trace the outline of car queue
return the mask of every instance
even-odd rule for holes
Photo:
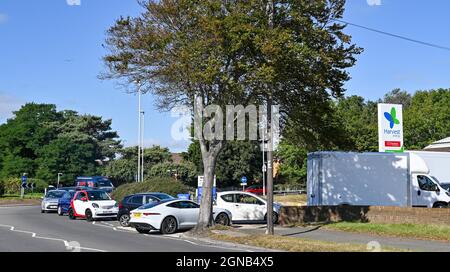
[[[126,196],[120,201],[113,200],[107,191],[91,186],[79,186],[81,182],[77,182],[75,187],[64,187],[48,191],[42,200],[41,213],[56,212],[60,216],[68,215],[70,220],[83,219],[89,222],[102,219],[110,219],[117,220],[122,227],[133,227],[140,233],[148,233],[152,231],[158,231],[164,234],[172,234],[180,230],[194,228],[197,222],[200,209],[200,205],[193,201],[184,199],[179,199],[167,194],[158,192],[144,192]],[[265,221],[267,216],[267,204],[264,199],[252,193],[238,191],[218,192],[213,208],[213,219],[216,224],[229,225],[233,223],[256,222]],[[281,205],[274,202],[273,219],[277,223]]]

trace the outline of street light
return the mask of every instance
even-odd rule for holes
[[[57,186],[57,190],[59,187],[60,181],[60,177],[64,174],[62,173],[58,173]]]

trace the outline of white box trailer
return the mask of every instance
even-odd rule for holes
[[[308,196],[307,201],[309,206],[329,206],[344,205],[367,206],[396,206],[409,207],[413,206],[428,207],[447,207],[450,202],[450,194],[441,187],[428,175],[429,171],[424,161],[416,155],[408,153],[357,153],[335,152],[317,152],[308,154],[308,163],[307,186]]]

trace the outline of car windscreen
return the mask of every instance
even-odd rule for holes
[[[99,187],[113,187],[113,185],[111,181],[107,179],[103,179],[105,180],[98,180],[97,183]]]
[[[165,199],[167,200],[163,200],[159,202],[151,202],[138,208],[139,209],[149,209],[157,206],[166,202],[168,202],[172,200],[173,199]]]
[[[67,191],[49,191],[46,195],[45,197],[48,198],[59,198],[63,197],[66,192]]]
[[[89,200],[92,201],[105,200],[109,200],[111,199],[108,194],[102,191],[89,191],[87,192]]]

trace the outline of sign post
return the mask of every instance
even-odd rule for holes
[[[243,186],[243,191],[245,191],[245,186],[247,186],[247,177],[245,176],[244,175],[241,179],[241,186]]]
[[[378,123],[379,145],[379,152],[404,152],[403,127],[403,118],[402,105],[394,104],[378,104]]]
[[[204,180],[204,176],[198,176],[198,181],[197,196],[197,200],[199,204],[201,200],[201,199],[203,184]],[[214,175],[213,188],[213,198],[217,197],[216,196],[216,191],[217,193],[216,186],[216,175]]]
[[[22,200],[24,198],[25,190],[25,189],[27,185],[27,173],[23,173],[21,180],[22,181],[21,186],[21,196]]]

